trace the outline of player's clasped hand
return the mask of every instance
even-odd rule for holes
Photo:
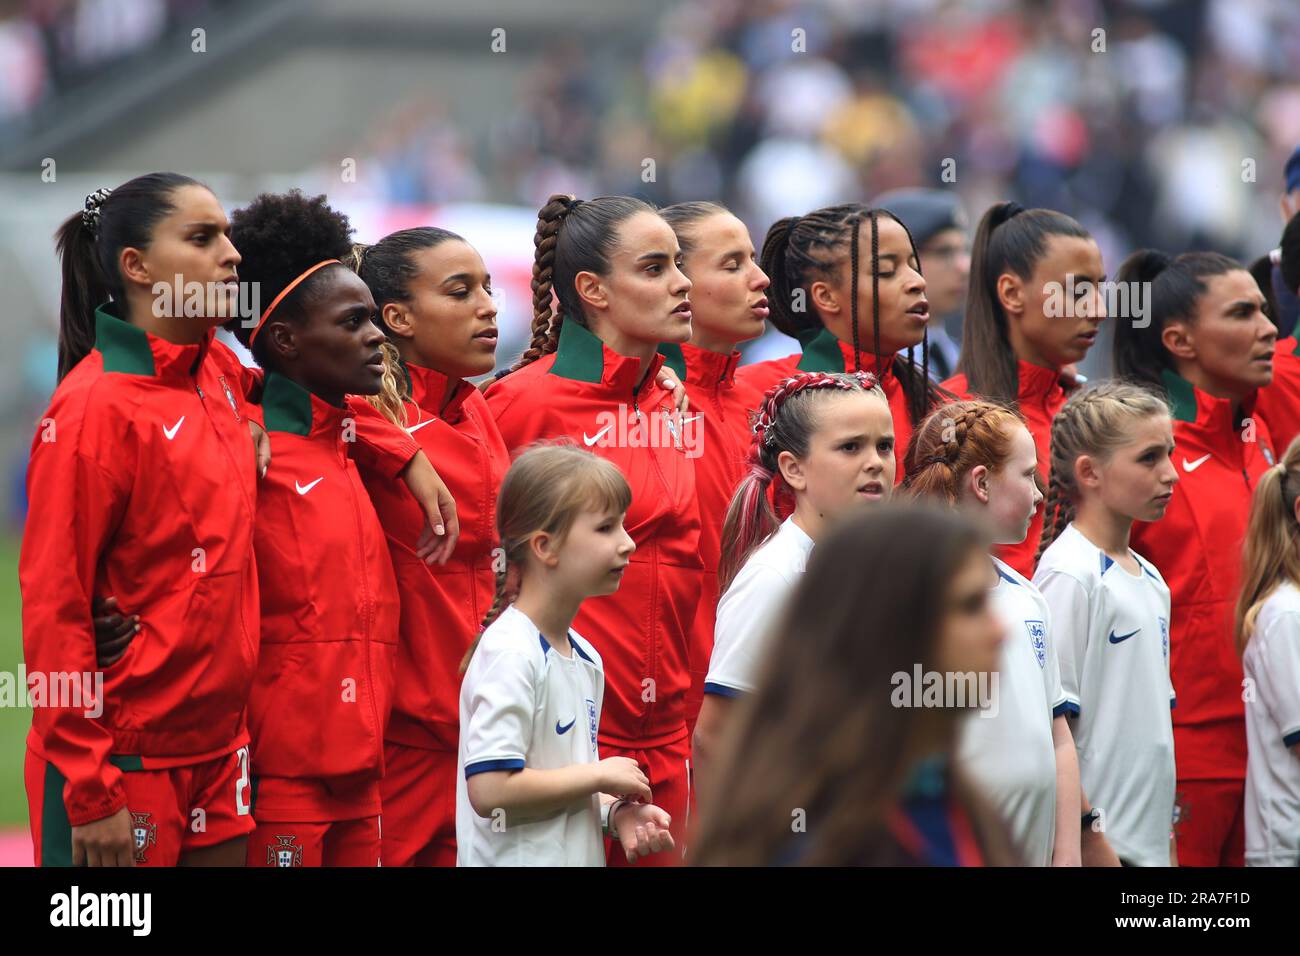
[[[633,759],[622,757],[608,757],[599,762],[599,791],[621,797],[632,799],[649,800],[652,795],[647,776]]]
[[[133,840],[130,814],[125,806],[111,816],[80,826],[72,826],[72,862],[74,866],[103,867],[134,867]]]
[[[115,596],[106,599],[96,598],[93,603],[92,609],[96,648],[96,659],[99,667],[107,667],[117,662],[125,653],[129,645],[141,628],[139,615],[121,615]]]
[[[671,817],[667,812],[654,805],[637,803],[627,803],[618,808],[610,822],[617,833],[629,863],[653,853],[671,850],[675,845],[670,831]]]

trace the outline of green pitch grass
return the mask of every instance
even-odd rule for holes
[[[26,800],[23,782],[23,766],[25,750],[25,737],[31,722],[31,712],[28,708],[0,707],[0,827],[25,825],[27,820]],[[0,536],[0,671],[15,675],[22,659],[21,632],[21,604],[18,580],[19,541],[6,533]]]

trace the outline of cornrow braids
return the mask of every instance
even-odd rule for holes
[[[972,400],[947,404],[932,412],[914,432],[905,459],[907,463],[904,489],[914,497],[936,497],[953,507],[957,504],[962,480],[975,466],[982,465],[993,471],[1001,469],[1010,458],[1013,429],[1017,426],[1024,427],[1024,419],[1015,408],[981,400]]]
[[[1043,530],[1036,556],[1036,561],[1074,518],[1080,494],[1075,471],[1076,462],[1083,454],[1106,461],[1117,449],[1130,442],[1133,422],[1154,416],[1171,414],[1166,400],[1152,390],[1137,384],[1121,381],[1105,381],[1079,389],[1072,394],[1052,421],[1050,448],[1050,473],[1045,505]]]
[[[912,424],[918,424],[932,408],[956,397],[929,380],[928,332],[923,336],[921,368],[909,357],[894,355],[886,363],[881,353],[879,301],[879,215],[887,216],[902,226],[920,268],[915,244],[906,225],[886,209],[876,209],[861,203],[847,203],[816,210],[802,217],[787,217],[774,223],[765,237],[759,263],[771,281],[768,294],[771,324],[785,335],[797,338],[823,327],[814,309],[794,307],[796,291],[801,290],[806,304],[809,285],[814,278],[830,278],[842,264],[843,247],[847,246],[851,296],[850,307],[854,370],[860,370],[861,352],[857,284],[861,265],[859,226],[868,219],[871,224],[871,259],[873,302],[873,351],[878,371],[888,366],[898,379],[905,395]]]
[[[725,591],[750,555],[777,530],[779,523],[766,491],[780,477],[779,458],[783,451],[801,459],[806,457],[816,425],[812,404],[816,395],[837,392],[867,392],[888,403],[875,375],[860,371],[852,373],[809,372],[786,378],[768,390],[754,415],[752,441],[748,457],[748,471],[736,489],[724,520],[719,575],[720,594]],[[778,494],[790,495],[790,490],[782,478],[777,485]]]

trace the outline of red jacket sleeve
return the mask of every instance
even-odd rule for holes
[[[355,424],[355,441],[349,442],[350,454],[360,469],[396,479],[421,449],[417,441],[404,429],[388,419],[363,398],[350,395],[348,402]]]
[[[130,481],[113,474],[85,451],[85,432],[94,425],[83,420],[88,408],[56,401],[45,418],[33,444],[27,479],[29,506],[19,566],[22,601],[24,655],[28,673],[43,675],[46,685],[53,686],[55,674],[98,674],[91,610],[97,567],[130,498]],[[77,826],[108,817],[126,805],[120,770],[107,761],[113,742],[112,732],[87,714],[103,702],[84,699],[79,706],[50,706],[62,701],[47,699],[42,706],[33,706],[33,733],[46,759],[66,778],[63,797],[71,825]],[[128,473],[136,458],[128,436],[123,435],[116,450]],[[91,684],[94,693],[102,692],[102,683]],[[89,410],[96,420],[104,417]]]

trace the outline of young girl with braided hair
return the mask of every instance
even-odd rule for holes
[[[605,662],[609,692],[601,734],[602,754],[634,758],[645,768],[657,804],[670,814],[679,846],[689,804],[689,744],[686,699],[690,683],[689,652],[703,582],[694,463],[701,450],[698,423],[680,421],[672,393],[657,378],[664,361],[659,345],[686,342],[691,336],[690,281],[682,272],[679,243],[671,227],[647,204],[631,197],[605,197],[583,202],[557,194],[540,210],[535,244],[533,340],[511,371],[489,386],[485,396],[508,448],[519,449],[535,442],[568,437],[619,467],[633,493],[625,525],[637,547],[618,592],[585,601],[574,624],[600,650]],[[661,854],[648,861],[660,866],[673,862],[674,854]],[[610,852],[611,866],[627,863],[622,852]],[[552,311],[552,294],[558,301],[558,314]]]
[[[1174,444],[1168,404],[1146,388],[1124,382],[1106,382],[1074,392],[1053,421],[1051,470],[1040,557],[1033,580],[1048,602],[1068,713],[1079,756],[1081,783],[1101,815],[1099,825],[1124,865],[1164,866],[1177,864],[1172,829],[1176,773],[1170,709],[1175,705],[1168,658],[1170,591],[1156,567],[1129,548],[1134,521],[1159,521],[1169,506],[1178,477],[1172,458]]]
[[[737,381],[765,392],[782,379],[804,371],[841,372],[863,370],[875,374],[890,404],[899,448],[906,448],[913,427],[947,395],[929,377],[926,331],[930,315],[916,249],[905,226],[890,213],[855,202],[815,210],[806,216],[780,219],[769,228],[759,259],[772,284],[768,291],[771,324],[800,342],[803,352],[740,368]],[[903,461],[897,462],[896,481],[904,479]],[[920,362],[915,361],[915,346],[921,346]]]
[[[1300,440],[1293,439],[1279,463],[1260,476],[1253,498],[1243,557],[1243,586],[1235,609],[1236,641],[1246,679],[1246,719],[1248,751],[1245,791],[1245,863],[1249,866],[1296,866],[1300,856]]]
[[[1048,469],[1052,418],[1061,408],[1075,380],[1067,369],[1082,360],[1094,343],[1106,311],[1099,284],[1104,280],[1101,252],[1094,238],[1073,218],[1051,209],[1026,209],[1011,201],[993,204],[982,217],[973,240],[969,291],[958,374],[942,384],[960,397],[1016,404],[1037,446],[1040,475]],[[1037,513],[1024,541],[998,549],[998,556],[1024,576],[1031,576],[1042,525],[1042,514]]]
[[[999,676],[992,707],[966,723],[961,748],[962,763],[1001,813],[1026,863],[1033,865],[1081,865],[1080,796],[1077,757],[1065,715],[1067,700],[1062,688],[1047,602],[1033,584],[995,556],[991,557],[990,586],[1008,636],[1000,651]],[[960,401],[935,410],[917,429],[907,454],[908,476],[905,487],[913,497],[934,498],[986,521],[994,544],[1018,543],[1025,535],[1042,496],[1036,480],[1037,466],[1035,444],[1021,416],[1011,408],[982,401]]]
[[[533,446],[514,462],[503,481],[496,512],[505,561],[498,565],[496,594],[482,633],[465,653],[460,701],[460,733],[457,781],[458,864],[464,866],[603,866],[606,859],[601,829],[616,842],[626,863],[674,847],[668,813],[648,801],[652,789],[644,772],[627,756],[598,757],[598,732],[605,688],[601,654],[572,628],[580,605],[589,598],[616,593],[636,546],[622,525],[632,497],[627,482],[615,465],[571,444]]]
[[[858,503],[888,499],[893,489],[895,465],[893,419],[883,390],[871,374],[812,372],[790,377],[769,390],[757,412],[747,474],[736,490],[724,522],[719,583],[723,594],[718,605],[714,645],[704,686],[704,699],[694,737],[696,767],[707,761],[727,723],[735,698],[752,692],[767,645],[767,632],[802,574],[814,544],[834,521]],[[768,497],[772,486],[791,514],[779,523]]]

